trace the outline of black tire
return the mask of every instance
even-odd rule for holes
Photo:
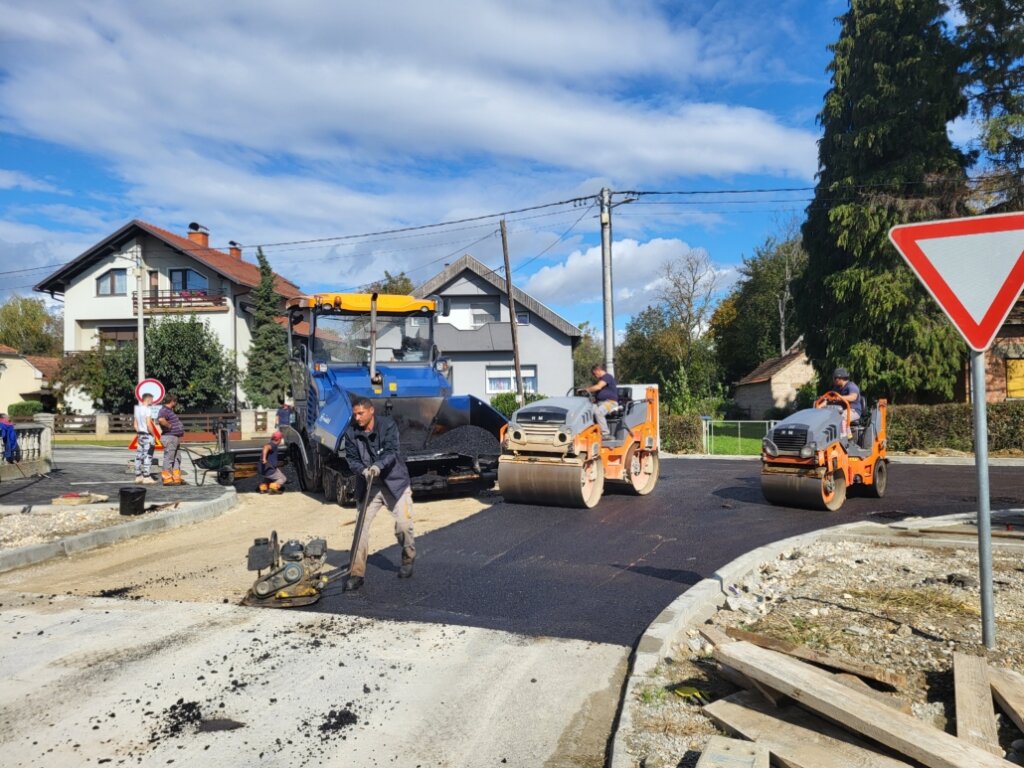
[[[337,474],[326,468],[323,472],[323,491],[325,499],[329,504],[336,500],[337,488]]]
[[[885,460],[879,459],[876,463],[874,469],[874,476],[872,484],[867,487],[868,492],[871,497],[877,498],[881,498],[885,495],[887,488],[887,464]]]
[[[825,510],[832,512],[836,512],[842,507],[845,502],[847,494],[847,487],[846,478],[841,470],[838,470],[831,475],[831,478],[823,478],[821,482],[821,502]],[[828,489],[829,479],[831,480],[832,491],[830,493]]]
[[[235,475],[234,470],[227,469],[220,469],[217,474],[217,483],[225,486],[234,485]]]

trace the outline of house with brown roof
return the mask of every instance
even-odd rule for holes
[[[55,404],[55,399],[51,390],[60,361],[57,357],[21,355],[16,349],[0,344],[0,412],[6,413],[14,403],[32,400],[41,401],[47,410],[51,410]]]
[[[192,222],[184,237],[140,220],[133,220],[38,283],[34,290],[64,299],[64,349],[66,354],[95,348],[99,343],[126,344],[137,341],[137,315],[140,303],[144,319],[170,315],[195,315],[205,321],[240,368],[244,369],[252,334],[251,296],[260,279],[258,265],[242,259],[242,248],[232,240],[226,251],[211,247],[208,229]],[[275,287],[283,300],[301,294],[299,287],[280,276],[275,276]],[[70,404],[75,410],[90,410],[84,401]]]
[[[786,354],[766,360],[737,383],[735,389],[735,400],[737,407],[747,413],[750,418],[757,419],[765,418],[765,414],[772,408],[787,408],[792,406],[801,387],[815,380],[815,371],[805,353],[799,349],[792,349]]]
[[[986,398],[988,402],[999,402],[1024,399],[1024,295],[1014,305],[986,355]],[[964,391],[969,391],[970,373],[966,368],[963,375]]]

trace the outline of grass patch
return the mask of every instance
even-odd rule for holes
[[[732,421],[728,422],[711,422],[708,440],[708,451],[713,455],[760,455],[761,451],[762,440],[765,434],[765,424],[761,422],[746,423]]]
[[[898,609],[942,616],[958,615],[969,618],[980,616],[980,609],[972,602],[968,602],[939,588],[896,588],[879,587],[873,588],[850,589],[849,592],[853,597],[869,601],[881,608]]]
[[[641,703],[648,706],[661,705],[665,703],[668,699],[669,694],[662,685],[650,684],[642,687],[638,692],[638,697]]]

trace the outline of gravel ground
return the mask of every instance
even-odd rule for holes
[[[19,508],[5,507],[0,514],[0,549],[8,549],[42,543],[119,524],[135,518],[120,516],[118,504],[105,502],[84,505],[66,506],[30,506],[24,512]]]
[[[710,621],[721,628],[736,627],[807,646],[841,658],[878,664],[908,676],[908,687],[895,693],[910,702],[915,717],[955,735],[952,657],[954,650],[987,657],[991,664],[1024,672],[1024,569],[1020,552],[993,552],[993,571],[997,647],[988,653],[982,644],[977,553],[967,550],[931,549],[850,543],[819,542],[762,565],[760,571],[732,589],[728,603]],[[701,705],[675,694],[680,686],[696,686],[712,701],[737,689],[720,677],[709,646],[692,627],[676,647],[676,652],[651,674],[649,682],[638,689],[633,731],[626,735],[627,746],[637,765],[650,768],[693,767],[708,739],[721,731],[701,713]],[[1010,747],[1024,748],[1023,735],[997,710],[1001,744],[1009,760],[1024,765],[1024,755]]]

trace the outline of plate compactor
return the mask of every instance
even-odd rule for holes
[[[885,494],[887,482],[887,452],[886,448],[887,400],[879,400],[872,413],[862,415],[860,425],[853,425],[852,437],[844,433],[851,414],[849,403],[836,392],[828,392],[815,402],[815,407],[798,411],[778,423],[763,440],[761,485],[764,498],[775,505],[837,511],[844,505],[848,488],[860,486],[870,495],[880,499]]]
[[[322,574],[328,554],[327,541],[322,538],[315,538],[304,544],[298,540],[289,540],[280,544],[276,530],[267,538],[257,538],[248,550],[247,569],[258,573],[257,579],[241,601],[242,605],[253,607],[284,608],[307,606],[318,601],[327,587],[348,576],[365,521],[365,511],[373,489],[373,483],[368,481],[366,493],[357,515],[348,565]]]
[[[593,406],[588,398],[570,396],[540,400],[517,410],[502,434],[502,451],[498,465],[498,485],[505,501],[557,506],[591,508],[599,502],[607,482],[617,484],[637,495],[649,495],[658,481],[659,469],[658,388],[653,386],[644,387],[642,397],[633,400],[633,393],[644,385],[620,386],[620,405],[607,418],[611,437],[603,439],[593,416]]]

